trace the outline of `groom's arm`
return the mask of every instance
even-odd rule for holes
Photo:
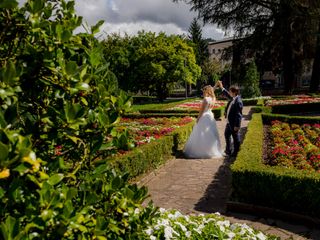
[[[217,82],[222,90],[223,94],[227,96],[229,99],[233,99],[233,98],[230,94],[228,90],[226,90],[223,86],[222,81],[218,80],[220,81]]]
[[[223,86],[222,91],[229,99],[233,99],[228,90],[226,90]]]

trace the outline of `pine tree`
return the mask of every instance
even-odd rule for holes
[[[196,18],[194,18],[188,30],[189,34],[188,39],[194,44],[194,48],[196,56],[197,64],[199,65],[203,65],[203,63],[207,60],[209,55],[208,50],[207,42],[203,39],[202,35],[202,31],[201,27]]]

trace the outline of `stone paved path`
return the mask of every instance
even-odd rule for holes
[[[160,168],[152,172],[143,178],[137,184],[144,185],[148,187],[150,196],[156,206],[162,207],[168,209],[176,209],[185,214],[212,213],[219,212],[232,222],[241,222],[249,225],[266,233],[278,236],[282,239],[320,239],[320,230],[290,223],[275,219],[263,218],[247,214],[243,214],[226,211],[226,203],[231,190],[231,176],[230,165],[233,159],[225,159],[221,158],[213,159],[185,159],[177,157],[177,158],[170,160]],[[241,132],[242,140],[245,133],[251,117],[250,107],[243,107],[244,118],[242,124]],[[225,124],[225,119],[217,121],[219,132],[223,147],[224,147],[224,139],[223,135]]]

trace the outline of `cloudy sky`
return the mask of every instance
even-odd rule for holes
[[[194,12],[190,12],[190,6],[182,2],[174,3],[170,0],[76,0],[76,8],[77,14],[83,16],[85,21],[87,21],[90,26],[101,20],[105,20],[104,25],[100,28],[106,33],[112,33],[114,32],[122,34],[125,32],[130,35],[135,34],[140,30],[158,32],[162,31],[168,34],[187,34],[189,26],[192,20],[197,14]],[[203,26],[203,37],[218,40],[227,37],[223,31],[212,25]]]

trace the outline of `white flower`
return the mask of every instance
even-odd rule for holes
[[[232,232],[228,232],[227,234],[229,239],[233,239],[236,235],[236,234]]]
[[[34,152],[32,150],[29,154],[29,157],[34,161],[36,161],[36,156]]]
[[[138,215],[140,213],[140,209],[139,208],[135,208],[134,214]]]
[[[256,235],[257,239],[262,240],[266,240],[267,239],[265,235],[261,232],[260,232]]]
[[[156,237],[152,235],[151,237],[150,235],[150,240],[157,240],[157,238]]]
[[[147,228],[149,229],[145,230],[145,233],[151,237],[151,236],[153,233],[154,232],[152,228]]]
[[[171,227],[170,226],[166,226],[164,230],[164,236],[166,240],[168,240],[172,239],[173,235],[181,236]]]
[[[159,208],[160,213],[162,213],[162,214],[166,212],[166,209],[162,208]]]
[[[179,226],[180,226],[180,227],[184,233],[185,231],[186,233],[187,229],[184,225],[179,222],[174,223]]]
[[[187,238],[190,238],[191,236],[191,232],[190,231],[186,231],[185,235],[186,235]]]
[[[175,214],[174,214],[176,219],[183,216],[179,211],[176,211]]]

